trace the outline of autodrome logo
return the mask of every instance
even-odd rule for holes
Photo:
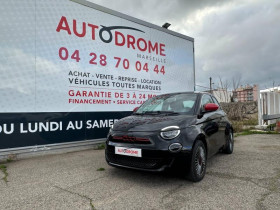
[[[120,47],[126,47],[131,49],[149,53],[154,53],[161,56],[166,56],[165,51],[165,44],[156,41],[154,42],[145,39],[140,37],[136,37],[132,34],[128,34],[127,31],[136,31],[141,34],[146,32],[139,29],[131,27],[125,26],[107,26],[101,25],[99,26],[91,23],[81,22],[78,23],[76,19],[69,20],[64,16],[62,16],[59,21],[57,26],[56,31],[60,33],[65,33],[65,32],[69,35],[73,35],[82,38],[86,37],[90,37],[94,42],[96,39],[96,34],[98,33],[99,38],[103,43],[108,44],[114,40],[113,44]]]

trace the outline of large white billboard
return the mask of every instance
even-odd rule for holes
[[[8,114],[49,113],[73,113],[121,112],[131,111],[152,96],[170,92],[190,91],[194,90],[194,66],[193,39],[173,32],[169,33],[167,29],[159,29],[153,25],[126,16],[110,10],[103,11],[95,5],[81,0],[75,2],[68,0],[14,0],[1,2],[0,13],[0,98],[0,113],[5,114],[0,117],[0,135],[3,135],[3,124],[13,117],[17,123],[21,123],[17,114],[10,118]],[[41,122],[51,119],[53,117],[42,117]],[[29,122],[29,118],[24,115],[24,122]]]
[[[1,21],[1,29],[7,29],[1,32],[1,45],[0,54],[1,76],[0,89],[1,93],[0,112],[50,112],[73,111],[131,111],[134,107],[138,106],[149,97],[163,93],[193,90],[194,84],[193,51],[193,42],[157,30],[119,17],[96,10],[68,0],[53,1],[36,0],[36,7],[33,1],[17,1],[18,4],[12,4],[8,1],[2,2]],[[16,7],[21,7],[20,14],[15,14]],[[5,4],[11,6],[6,10]]]

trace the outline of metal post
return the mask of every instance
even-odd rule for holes
[[[208,78],[210,79],[210,93],[212,93],[212,77]]]
[[[267,95],[267,115],[270,115],[271,113],[271,99],[270,101],[271,97],[271,92],[268,92]],[[267,120],[268,126],[270,124],[270,120]]]
[[[194,42],[193,43],[193,63],[194,67],[193,65],[194,80],[194,91],[196,91],[196,80],[195,67],[195,55]]]
[[[258,123],[260,127],[262,124],[262,116],[263,114],[262,109],[261,105],[262,107],[261,98],[262,98],[261,95],[259,87],[258,90],[258,100],[257,98],[258,102]]]

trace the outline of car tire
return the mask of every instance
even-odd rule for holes
[[[232,154],[234,146],[234,138],[232,130],[230,128],[228,135],[226,135],[226,143],[225,147],[223,151],[225,154]]]
[[[197,182],[201,181],[204,177],[206,172],[207,160],[207,156],[206,149],[204,144],[201,140],[197,140],[195,143],[191,157],[188,174],[187,177],[190,181]]]

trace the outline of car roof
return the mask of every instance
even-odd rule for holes
[[[192,91],[187,91],[185,92],[180,92],[166,93],[158,95],[158,96],[163,95],[170,95],[185,94],[198,94],[199,95],[206,94],[213,95],[211,93],[207,92]]]

